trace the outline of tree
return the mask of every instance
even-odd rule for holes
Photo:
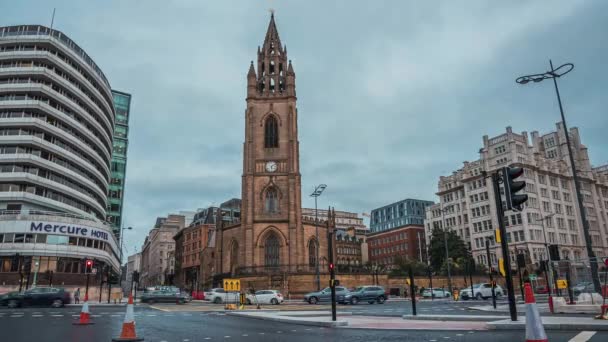
[[[395,268],[391,271],[391,275],[396,276],[409,276],[409,272],[410,266],[413,271],[414,275],[419,276],[426,276],[428,273],[428,264],[420,262],[416,259],[409,259],[404,256],[399,255],[394,257],[394,262]]]
[[[454,266],[456,260],[461,259],[465,260],[470,257],[470,253],[463,240],[457,235],[455,231],[448,230],[445,234],[442,228],[434,228],[430,239],[429,250],[430,261],[434,270],[445,270],[445,250],[444,235],[447,235],[447,243],[449,252],[449,256],[452,260],[451,266]]]

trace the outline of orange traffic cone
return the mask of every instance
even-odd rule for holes
[[[526,316],[526,342],[549,342],[543,326],[539,312],[537,307],[532,289],[530,284],[526,283],[524,288],[525,292]]]
[[[126,314],[124,320],[120,337],[111,339],[113,341],[144,341],[144,339],[136,336],[134,316],[133,296],[130,294],[127,306]]]
[[[77,325],[87,325],[94,324],[94,323],[90,321],[90,315],[88,301],[88,294],[85,294],[84,302],[81,311],[79,321],[72,324]]]

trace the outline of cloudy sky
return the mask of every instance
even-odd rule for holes
[[[35,24],[50,25],[52,10],[56,6],[55,26],[83,47],[102,69],[115,89],[133,94],[124,224],[136,229],[127,233],[125,246],[130,255],[139,246],[158,215],[210,206],[240,195],[243,131],[247,69],[264,37],[269,19],[268,7],[275,7],[278,30],[295,67],[298,96],[303,206],[314,206],[308,194],[318,182],[329,185],[318,204],[361,213],[403,198],[435,199],[438,177],[459,168],[464,160],[475,160],[484,134],[499,135],[510,125],[516,132],[537,130],[542,133],[553,129],[560,115],[551,82],[519,87],[513,80],[519,75],[546,71],[550,57],[557,65],[572,61],[576,68],[559,83],[569,125],[579,127],[594,165],[607,164],[608,98],[605,93],[608,81],[607,1],[474,1],[252,0],[199,0],[157,1],[147,0],[31,1],[21,0],[0,4],[0,25]]]

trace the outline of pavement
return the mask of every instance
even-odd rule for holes
[[[452,320],[439,322],[431,319],[405,320],[401,317],[411,311],[411,303],[398,302],[376,305],[339,306],[338,319],[347,321],[348,325],[333,327],[302,325],[291,322],[275,321],[236,316],[231,312],[224,312],[222,306],[199,303],[189,303],[184,305],[166,304],[145,305],[139,304],[135,306],[136,329],[139,336],[150,342],[263,341],[421,341],[433,342],[442,341],[481,342],[490,340],[494,342],[524,341],[524,330],[487,330],[487,322],[456,321],[459,316],[475,315],[494,319],[495,314],[468,310],[472,303],[461,304],[450,302],[418,302],[419,315],[424,308],[428,315],[444,315]],[[70,323],[77,321],[80,311],[80,307],[67,307],[58,309],[44,308],[27,308],[9,309],[0,307],[0,340],[22,342],[29,341],[107,342],[119,335],[125,313],[125,307],[91,306],[91,314],[94,325],[86,326],[75,326]],[[296,317],[311,319],[320,316],[329,321],[329,305],[279,305],[268,306],[263,310],[250,310],[254,313],[280,313]],[[582,342],[588,341],[595,342],[608,341],[608,332],[597,330],[547,330],[551,342],[571,341]],[[478,305],[488,305],[481,301]],[[310,310],[311,306],[318,310]]]

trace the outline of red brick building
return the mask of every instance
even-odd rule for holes
[[[180,287],[191,289],[198,289],[200,284],[199,281],[199,275],[201,260],[201,252],[208,242],[209,230],[216,227],[212,224],[198,224],[180,230],[173,238],[176,242],[175,259],[175,283]]]
[[[426,245],[423,225],[413,225],[413,224],[373,233],[367,235],[367,243],[370,263],[375,264],[381,264],[392,268],[394,259],[398,255],[404,256],[408,259],[412,259],[426,261]]]

